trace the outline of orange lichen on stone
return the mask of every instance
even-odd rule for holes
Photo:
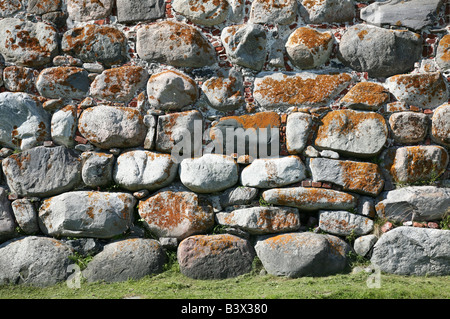
[[[448,35],[443,36],[439,43],[439,47],[442,47],[443,49],[443,53],[439,58],[443,61],[450,61],[450,34],[446,34]]]
[[[315,49],[319,47],[327,47],[333,39],[332,34],[325,32],[323,33],[311,28],[307,27],[300,27],[293,32],[290,36],[286,46],[303,44],[310,49]]]
[[[349,92],[341,99],[340,103],[353,104],[363,104],[371,106],[380,106],[385,103],[389,100],[389,94],[387,90],[381,85],[376,83],[370,82],[359,82],[349,90]]]
[[[343,173],[342,176],[343,185],[344,190],[352,190],[375,195],[379,194],[383,188],[384,182],[380,168],[376,164],[372,163],[359,162],[347,161],[339,161],[339,164],[342,168]]]
[[[281,126],[281,122],[280,115],[275,112],[262,112],[248,115],[235,116],[223,117],[219,121],[223,121],[232,119],[236,121],[241,127],[245,129],[252,128],[269,128],[269,127],[273,128]]]

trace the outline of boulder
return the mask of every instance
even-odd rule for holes
[[[289,277],[293,278],[307,276],[323,276],[332,275],[343,272],[347,268],[348,264],[347,254],[352,250],[349,245],[337,237],[330,235],[326,235],[309,232],[293,232],[284,234],[260,236],[257,240],[255,247],[256,252],[264,267],[267,272],[272,275]]]
[[[355,2],[352,0],[319,0],[321,1],[313,0],[314,1],[306,0],[301,0],[299,10],[302,17],[306,23],[311,24],[329,23],[336,22],[348,22],[354,19],[355,13]]]
[[[373,231],[374,223],[370,218],[352,213],[347,211],[325,211],[321,210],[323,211],[319,211],[319,227],[322,231],[338,236],[361,236],[366,235]]]
[[[0,18],[4,18],[12,15],[23,8],[22,4],[20,0],[3,0],[2,3],[2,9],[0,12]]]
[[[450,104],[445,103],[434,110],[432,118],[431,133],[431,137],[436,143],[441,144],[448,147],[450,146]]]
[[[450,69],[450,34],[449,36],[448,34],[443,36],[440,40],[436,50],[436,62],[442,71],[444,71]]]
[[[92,0],[88,1],[82,0],[67,0],[67,10],[70,18],[75,21],[82,22],[86,22],[92,20],[99,20],[108,17],[111,13],[113,5],[114,0]]]
[[[293,0],[276,0],[272,1],[256,0],[251,3],[250,15],[249,20],[251,23],[270,24],[288,25],[292,23],[296,20],[298,7],[297,1]]]
[[[147,1],[133,0],[116,0],[118,22],[123,23],[131,23],[143,21],[155,20],[164,16],[165,12],[165,2],[162,0],[151,0]]]
[[[348,28],[341,38],[338,51],[338,57],[345,65],[359,72],[368,72],[370,77],[388,77],[396,74],[410,72],[414,67],[415,62],[420,60],[422,52],[422,39],[420,35],[410,31],[400,30],[391,30],[363,24],[358,24]]]
[[[355,239],[353,248],[354,248],[355,253],[359,255],[360,256],[365,257],[371,254],[372,249],[376,242],[377,242],[378,238],[376,235],[370,234],[368,235],[361,236]]]
[[[10,191],[20,196],[39,197],[46,197],[69,191],[78,184],[80,180],[81,160],[73,151],[61,146],[51,148],[40,146],[23,152],[11,155],[2,161],[2,166]]]
[[[222,194],[218,195],[219,197],[219,203],[222,208],[225,208],[229,206],[238,205],[243,205],[248,204],[255,199],[258,194],[258,190],[257,188],[241,186],[237,186],[226,190]]]
[[[180,265],[180,269],[181,273],[188,277],[196,279],[223,279],[236,277],[250,272],[252,268],[252,263],[255,256],[255,252],[250,242],[246,240],[233,235],[225,234],[220,235],[198,235],[187,238],[180,243],[177,252],[177,258]]]
[[[224,112],[236,110],[245,104],[243,82],[242,76],[237,72],[229,72],[228,76],[222,76],[212,77],[205,81],[202,86],[202,90],[206,97],[208,104],[215,109]]]
[[[83,161],[81,174],[84,184],[90,187],[104,187],[109,185],[113,182],[112,172],[115,161],[114,155],[105,153],[88,151],[81,154]]]
[[[55,99],[59,98],[68,99],[78,99],[80,100],[87,96],[89,89],[89,85],[88,72],[82,68],[74,67],[51,67],[41,71],[36,81],[36,87],[40,95],[50,99]]]
[[[164,264],[166,259],[166,255],[161,245],[158,241],[151,239],[135,238],[116,241],[106,245],[100,253],[96,254],[88,264],[82,275],[86,278],[88,282],[96,282],[100,281],[109,282],[123,282],[131,279],[136,280],[146,276],[153,275],[162,272]]]
[[[417,276],[445,276],[450,274],[450,230],[444,230],[402,226],[394,229],[382,235],[373,248],[373,253],[371,259],[372,264],[378,267],[382,272],[408,276],[412,275]]]
[[[39,15],[43,15],[47,13],[56,11],[61,10],[62,2],[61,0],[40,1],[38,0],[30,0],[28,1],[27,12],[30,13]]]
[[[225,21],[228,15],[229,11],[229,4],[227,0],[193,0],[189,1],[183,0],[174,0],[171,5],[174,10],[180,14],[184,16],[194,23],[206,26],[211,26],[219,24]]]
[[[25,92],[29,93],[36,90],[35,86],[35,82],[39,74],[37,70],[31,68],[13,65],[6,67],[3,71],[3,80],[5,88],[9,91],[14,92]]]
[[[55,237],[61,236],[78,237],[111,238],[127,231],[132,224],[133,220],[133,214],[136,203],[136,199],[131,194],[116,192],[78,191],[71,191],[44,200],[39,210],[39,224],[42,232],[47,235]]]
[[[0,242],[7,240],[14,237],[16,224],[14,217],[13,211],[11,207],[11,203],[8,199],[8,191],[6,188],[0,187]]]
[[[296,112],[288,115],[286,125],[286,145],[287,151],[291,154],[301,154],[304,149],[305,148],[313,128],[313,123],[312,116],[306,113]]]
[[[349,90],[349,91],[339,102],[341,106],[353,109],[365,110],[372,111],[376,111],[388,102],[390,98],[389,93],[382,85],[377,83],[371,82],[359,82]]]
[[[394,140],[399,143],[417,143],[423,141],[426,136],[428,132],[429,121],[427,115],[423,113],[411,112],[398,112],[392,114],[389,118],[389,123],[392,133]]]
[[[27,234],[30,235],[37,233],[39,230],[36,205],[33,200],[26,198],[19,199],[12,201],[11,205],[15,220],[22,231]]]
[[[55,144],[64,146],[69,148],[74,146],[75,142],[74,138],[77,128],[77,107],[73,105],[68,105],[63,108],[53,113],[51,121],[51,138]]]

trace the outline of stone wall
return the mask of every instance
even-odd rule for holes
[[[347,271],[351,256],[361,255],[385,272],[408,275],[450,275],[450,168],[449,164],[450,128],[449,80],[450,52],[449,4],[439,0],[422,1],[288,0],[199,0],[98,0],[0,0],[0,138],[2,171],[0,193],[0,284],[52,285],[70,278],[76,258],[92,259],[82,273],[89,281],[121,281],[164,271],[168,251],[176,251],[182,274],[201,279],[234,277],[249,272],[256,256],[269,274],[292,277],[331,275]]]

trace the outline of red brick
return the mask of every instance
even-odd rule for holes
[[[303,186],[301,187],[311,187],[312,183],[311,180],[306,180],[302,181],[301,185]]]
[[[314,182],[313,180],[312,185],[312,187],[316,187],[320,188],[322,186],[322,182]]]

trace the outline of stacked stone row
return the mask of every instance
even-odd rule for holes
[[[370,259],[384,271],[402,274],[450,274],[450,236],[445,224],[450,205],[449,170],[450,118],[447,71],[450,67],[447,5],[437,0],[384,3],[347,0],[304,1],[158,1],[2,0],[0,8],[0,91],[0,139],[3,177],[0,192],[0,283],[47,285],[67,279],[74,254],[94,257],[82,274],[90,280],[119,281],[161,272],[166,261],[165,250],[176,249],[182,273],[193,278],[227,278],[250,272],[254,258],[259,257],[268,273],[281,276],[330,275],[346,270],[352,252]],[[258,152],[249,154],[245,149],[224,147],[219,153],[217,142],[231,130],[257,132]],[[385,220],[400,227],[378,231],[377,220]],[[273,150],[272,158],[261,156],[262,148]],[[266,141],[261,132],[275,133]],[[392,246],[402,253],[392,256]]]

